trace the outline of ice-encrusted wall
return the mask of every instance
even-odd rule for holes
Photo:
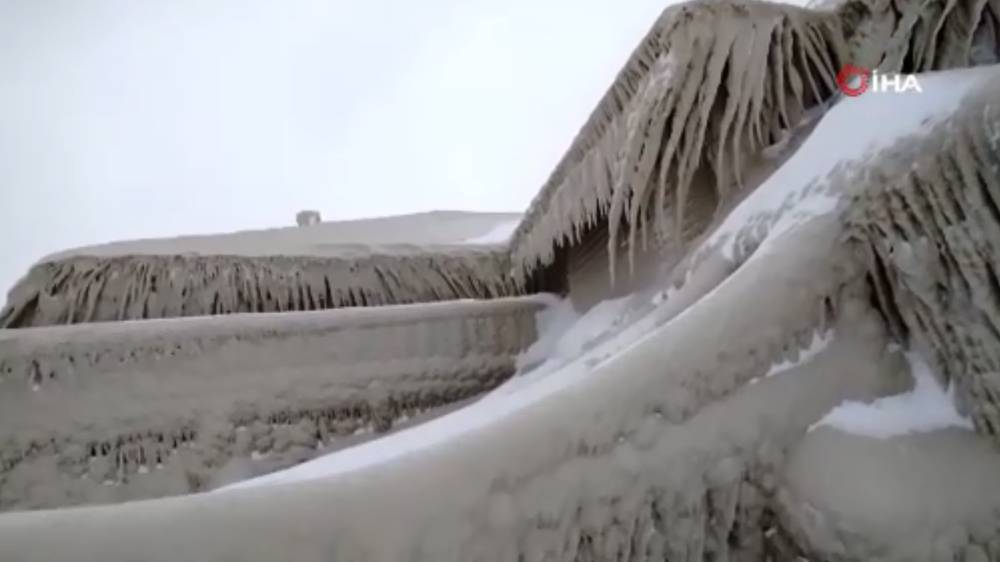
[[[306,311],[356,306],[375,306],[471,298],[492,298],[518,295],[522,291],[509,277],[506,255],[499,249],[477,248],[437,249],[383,255],[368,252],[338,257],[298,255],[271,256],[173,255],[71,256],[37,265],[10,292],[5,310],[0,311],[0,327],[7,328],[254,312]]]
[[[702,199],[709,190],[720,203],[739,195],[748,156],[781,140],[783,133],[797,124],[806,110],[828,100],[835,92],[834,76],[846,57],[840,20],[836,14],[752,1],[688,2],[667,8],[635,51],[530,206],[512,241],[512,266],[519,277],[552,263],[560,247],[574,245],[595,223],[608,223],[608,250],[613,264],[619,240],[628,239],[626,250],[631,258],[637,242],[651,236],[676,237],[683,229],[689,198]],[[698,186],[691,185],[699,171],[705,176]]]
[[[962,102],[966,108],[922,140],[885,155],[873,174],[860,178],[860,199],[852,206],[851,225],[856,234],[870,250],[871,276],[882,312],[901,339],[909,339],[929,349],[947,382],[956,383],[960,400],[979,430],[1000,439],[1000,279],[996,265],[1000,262],[1000,104],[995,90],[988,89]]]
[[[515,357],[535,340],[535,315],[544,306],[538,299],[522,298],[315,312],[165,320],[0,331],[0,511],[118,501],[194,492],[292,464],[390,429],[491,389],[513,374]]]
[[[687,212],[687,199],[711,197],[722,206],[756,185],[749,165],[759,153],[782,142],[809,109],[821,108],[839,95],[833,81],[841,65],[848,63],[889,72],[919,72],[997,63],[1000,58],[1000,4],[994,1],[834,0],[807,10],[752,1],[722,2],[688,2],[668,8],[644,38],[527,211],[512,243],[512,264],[518,276],[550,265],[564,248],[577,245],[596,225],[607,226],[611,273],[622,271],[613,257],[618,250],[632,257],[638,240],[645,249],[647,237],[677,238],[694,214]]]

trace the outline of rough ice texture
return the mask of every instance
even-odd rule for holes
[[[851,63],[885,71],[917,72],[997,63],[1000,32],[1000,3],[993,1],[846,0],[832,2],[821,11],[749,2],[692,2],[668,8],[643,40],[529,208],[512,241],[512,259],[516,275],[525,276],[537,267],[551,265],[562,246],[577,244],[589,227],[607,221],[610,226],[608,249],[613,259],[621,232],[627,232],[629,254],[635,251],[635,238],[641,234],[645,245],[649,222],[660,236],[675,235],[683,228],[691,198],[705,197],[692,190],[712,189],[719,205],[738,196],[754,154],[780,144],[805,110],[829,99],[836,93],[832,80],[842,64]],[[698,221],[695,234],[705,229],[705,222]],[[698,174],[710,176],[712,181],[699,181]]]
[[[559,375],[565,378],[559,371],[571,363],[592,362],[593,350],[605,336],[616,331],[627,316],[626,308],[629,298],[609,300],[592,307],[586,314],[576,315],[569,300],[552,303],[549,295],[550,306],[541,314],[539,325],[541,331],[539,339],[517,359],[519,364],[529,363],[504,384],[476,404],[394,436],[390,439],[379,439],[355,448],[322,457],[287,470],[235,484],[232,488],[239,488],[316,479],[340,473],[354,471],[385,462],[441,443],[459,434],[494,421],[513,404],[521,404],[541,380],[550,375]]]
[[[66,324],[213,315],[247,312],[309,311],[343,307],[375,306],[473,298],[494,298],[519,294],[519,289],[505,274],[509,267],[501,251],[467,249],[459,251],[445,250],[407,255],[371,255],[353,258],[294,256],[244,257],[240,256],[166,256],[74,257],[38,265],[12,290],[8,306],[0,316],[0,326],[10,328]]]
[[[970,415],[979,430],[1000,437],[1000,303],[996,265],[1000,256],[1000,103],[996,67],[991,67],[992,81],[977,94],[963,102],[963,108],[953,119],[941,124],[921,142],[902,146],[889,158],[882,158],[871,174],[860,178],[859,199],[849,216],[852,235],[862,240],[868,254],[880,308],[898,338],[929,350],[928,363],[945,378],[940,382],[955,385],[961,412]]]
[[[0,511],[111,502],[194,492],[292,464],[394,428],[412,418],[486,392],[513,374],[516,356],[534,340],[534,317],[544,304],[537,299],[525,298],[298,313],[243,315],[0,331]]]
[[[577,243],[588,226],[607,220],[609,227],[608,249],[613,261],[620,237],[627,227],[629,247],[634,249],[636,237],[653,223],[660,237],[681,231],[693,180],[704,165],[715,181],[710,187],[721,202],[736,195],[741,185],[746,154],[778,142],[807,108],[829,98],[835,92],[834,77],[844,57],[839,19],[831,14],[754,2],[694,2],[668,8],[646,36],[529,208],[513,239],[513,264],[518,275],[553,262],[558,247]]]
[[[972,0],[966,1],[936,0],[841,0],[833,7],[841,16],[855,64],[886,71],[922,72],[998,63],[1000,4],[993,0]]]
[[[874,94],[842,99],[828,111],[794,155],[736,208],[725,217],[720,226],[707,237],[707,246],[713,248],[719,245],[727,258],[739,261],[747,252],[754,251],[763,243],[763,237],[786,229],[812,215],[830,212],[837,206],[840,194],[830,192],[830,182],[843,174],[845,168],[876,158],[881,151],[908,135],[928,133],[934,125],[951,116],[967,94],[987,79],[983,72],[967,70],[921,75],[922,93]],[[893,115],[891,119],[871,120],[875,115]]]
[[[468,234],[481,234],[512,219],[510,214],[430,213],[389,218],[319,224],[311,227],[117,243],[74,250],[46,258],[12,289],[0,316],[0,327],[12,328],[60,324],[253,312],[303,311],[352,306],[372,306],[469,298],[491,298],[520,294],[520,288],[508,277],[509,260],[500,248],[478,248],[461,244]]]

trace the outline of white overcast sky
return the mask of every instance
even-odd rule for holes
[[[630,53],[669,0],[282,0],[0,0],[0,296],[43,255],[70,247],[116,240],[292,225],[297,210],[314,207],[328,220],[442,209],[521,211],[525,208]]]

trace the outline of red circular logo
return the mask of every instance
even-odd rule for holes
[[[863,93],[868,89],[871,73],[868,69],[848,64],[841,69],[837,76],[837,83],[839,88],[845,95],[853,97],[858,96]],[[856,79],[856,85],[852,86],[852,82]]]

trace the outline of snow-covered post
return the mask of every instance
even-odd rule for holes
[[[320,212],[314,210],[303,210],[296,214],[296,219],[298,226],[302,227],[315,225],[321,222]]]

